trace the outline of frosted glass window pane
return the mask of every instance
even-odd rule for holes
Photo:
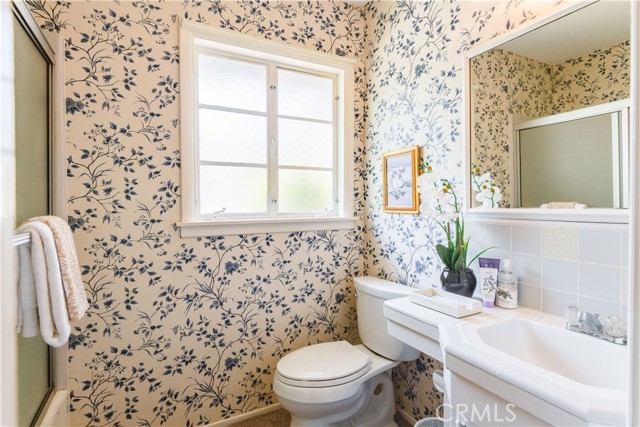
[[[333,80],[328,78],[280,69],[278,72],[278,111],[280,115],[308,118],[330,121],[333,121]]]
[[[219,211],[225,208],[225,214],[232,213],[264,213],[267,209],[267,168],[254,168],[200,165],[200,214],[207,214]]]
[[[266,112],[266,88],[267,68],[263,65],[200,54],[199,59],[199,104],[204,104],[263,112]]]
[[[332,134],[333,126],[329,124],[318,123],[287,119],[279,119],[278,127],[279,137],[279,164],[290,166],[322,167],[331,168],[333,164],[333,136]]]
[[[245,114],[233,113],[204,109],[200,109],[199,123],[200,133],[200,159],[212,161],[252,163],[266,164],[267,158],[267,122],[266,117]]]
[[[304,212],[325,212],[333,210],[333,176],[331,172],[327,171],[295,170],[284,169],[279,170],[279,209],[281,213]]]

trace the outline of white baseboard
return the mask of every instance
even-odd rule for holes
[[[410,425],[412,426],[417,422],[412,415],[411,415],[404,410],[396,407],[396,414]]]
[[[244,421],[264,415],[269,413],[281,409],[281,405],[278,403],[265,407],[246,413],[205,425],[204,427],[228,427],[236,423]],[[416,422],[413,416],[401,409],[396,408],[396,414],[410,425],[413,426]]]
[[[236,423],[244,421],[264,415],[277,410],[281,409],[281,405],[278,403],[271,405],[251,411],[252,412],[245,413],[225,419],[208,424],[203,427],[228,427]]]
[[[57,390],[50,397],[43,412],[37,420],[35,425],[38,427],[66,427],[70,425],[69,420],[69,390]]]
[[[45,410],[36,424],[39,427],[64,427],[69,425],[69,415],[68,411],[69,405],[69,394],[68,390],[59,390],[53,394],[49,401]],[[244,421],[264,415],[281,409],[281,405],[277,403],[253,411],[205,425],[204,427],[228,427],[236,423]],[[401,409],[396,408],[396,414],[410,425],[414,425],[416,421],[413,416]]]

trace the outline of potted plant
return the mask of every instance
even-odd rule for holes
[[[469,267],[477,258],[491,248],[485,249],[476,254],[468,263],[467,259],[470,236],[465,236],[465,230],[464,219],[461,212],[460,200],[450,179],[438,177],[429,163],[421,158],[421,174],[418,178],[418,185],[421,196],[421,213],[435,219],[443,230],[447,240],[446,244],[436,244],[436,251],[444,266],[440,279],[444,290],[471,297],[475,289],[477,281],[474,272]],[[478,189],[478,194],[482,196],[483,202],[490,200],[490,207],[495,207],[501,198],[500,191],[488,174],[480,175],[478,170],[473,166],[474,184]]]

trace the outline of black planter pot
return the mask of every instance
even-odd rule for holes
[[[472,297],[473,294],[476,287],[477,281],[473,270],[469,269],[461,271],[452,271],[446,268],[442,272],[440,278],[442,286],[445,291],[468,297]]]

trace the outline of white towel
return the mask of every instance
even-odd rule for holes
[[[29,334],[36,330],[32,325],[34,315],[30,309],[33,305],[33,293],[29,287],[34,286],[41,335],[46,343],[54,347],[62,346],[68,339],[71,331],[67,306],[53,233],[47,225],[39,222],[29,222],[19,227],[16,233],[24,233],[29,232],[31,236],[31,243],[30,248],[26,245],[20,245],[20,266],[19,289],[21,314],[18,327],[22,329],[23,336],[35,336]]]
[[[66,298],[66,304],[70,320],[74,321],[82,318],[89,306],[79,265],[72,232],[67,222],[60,217],[52,216],[41,216],[30,219],[26,222],[41,222],[48,226],[53,234],[61,276],[63,286]]]
[[[540,208],[547,209],[586,209],[589,207],[585,204],[583,204],[576,202],[551,202],[540,205]]]
[[[18,333],[22,332],[23,338],[34,337],[38,335],[38,321],[36,295],[34,276],[32,267],[31,254],[30,248],[25,243],[18,248],[19,270],[19,290],[18,294],[19,306],[18,312],[19,318],[17,330]]]

